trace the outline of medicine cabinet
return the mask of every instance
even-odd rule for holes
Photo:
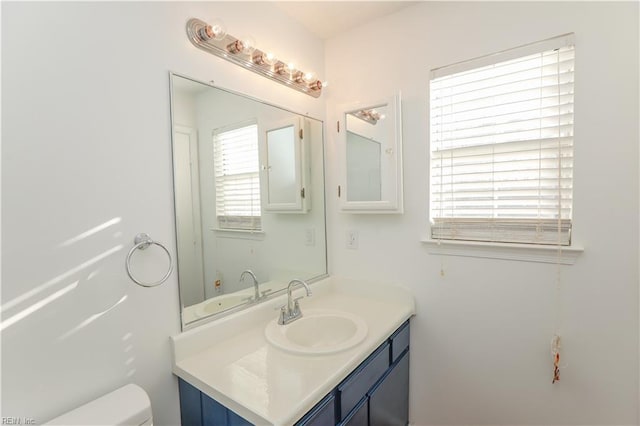
[[[302,118],[295,117],[284,121],[274,123],[264,124],[263,129],[264,144],[260,144],[264,150],[262,157],[264,162],[261,168],[264,178],[264,209],[272,212],[293,213],[306,213],[310,207],[309,181],[310,177],[307,142],[309,137],[308,121]]]
[[[400,93],[383,100],[341,106],[337,128],[338,154],[340,159],[341,173],[337,190],[341,211],[355,213],[403,213],[403,207],[401,105]]]

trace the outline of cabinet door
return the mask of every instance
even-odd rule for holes
[[[237,414],[230,410],[227,410],[227,421],[229,426],[253,426],[253,424],[248,421]]]
[[[181,416],[181,422],[182,426],[202,426],[201,392],[197,389],[181,379],[179,379],[179,392]]]
[[[309,143],[310,135],[308,121],[293,116],[279,123],[262,123],[262,138],[264,139],[261,158],[263,163],[262,168],[263,191],[262,196],[265,210],[280,213],[305,213],[309,210],[310,204],[309,184],[310,180],[309,155]]]
[[[369,401],[367,396],[360,403],[350,414],[339,426],[369,426],[368,409],[368,405]]]
[[[338,192],[340,207],[343,212],[358,213],[403,213],[402,133],[400,92],[389,98],[371,102],[343,105],[340,109],[340,114],[337,128],[338,158],[341,171]]]
[[[205,394],[201,392],[202,418],[202,426],[254,426],[250,422],[230,410]]]
[[[202,412],[202,426],[212,426],[217,425],[221,426],[227,424],[227,409],[216,401],[204,394],[201,394]]]
[[[333,394],[326,397],[319,403],[296,424],[296,426],[320,426],[335,425],[335,398]]]
[[[371,355],[348,377],[338,387],[338,394],[340,398],[340,414],[338,420],[342,420],[346,418],[372,387],[385,373],[389,367],[389,344],[385,343]]]
[[[408,419],[409,376],[409,352],[406,352],[388,373],[370,393],[369,404],[369,418],[371,426],[408,425]]]

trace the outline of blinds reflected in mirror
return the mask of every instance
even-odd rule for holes
[[[230,229],[261,230],[260,184],[259,175],[258,127],[255,123],[245,124],[215,130],[213,134],[216,199],[216,215],[220,229]]]
[[[571,233],[573,158],[574,50],[571,36],[563,37],[505,52],[491,58],[496,62],[486,66],[487,56],[478,60],[482,67],[473,61],[451,67],[456,71],[447,75],[447,69],[435,70],[431,82],[431,206],[432,238],[483,241],[569,245]],[[531,54],[536,48],[545,49]]]

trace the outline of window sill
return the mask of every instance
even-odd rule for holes
[[[210,230],[215,232],[217,238],[223,238],[245,239],[250,240],[264,240],[265,236],[265,232],[261,230],[252,230],[230,229],[214,228],[210,228]]]
[[[497,259],[522,261],[554,264],[558,262],[558,251],[557,246],[549,245],[518,244],[506,243],[498,243],[467,241],[441,240],[436,240],[424,238],[420,241],[427,246],[429,254],[439,255]],[[561,252],[560,264],[569,265],[573,265],[578,257],[584,250],[584,247],[573,245],[571,246],[563,246]]]

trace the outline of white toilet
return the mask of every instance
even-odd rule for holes
[[[96,399],[49,421],[45,425],[109,426],[121,425],[142,426],[153,426],[150,401],[146,392],[140,387],[134,384],[129,384],[114,391]]]

